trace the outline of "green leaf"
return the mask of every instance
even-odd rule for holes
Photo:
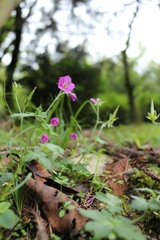
[[[148,208],[148,204],[146,200],[146,199],[140,197],[134,196],[131,197],[135,200],[132,200],[131,205],[131,209],[134,209],[140,211],[144,211]]]
[[[7,173],[1,173],[0,176],[0,186],[2,186],[2,184],[11,180],[13,176],[13,174],[9,172],[5,172]]]
[[[153,190],[149,188],[138,188],[134,189],[137,190],[147,192],[152,194]]]
[[[159,118],[160,114],[157,115],[157,113],[155,109],[154,108],[154,103],[152,99],[151,101],[150,114],[148,111],[148,115],[146,117],[154,123],[155,123],[155,121]]]
[[[9,117],[19,117],[23,118],[26,117],[30,117],[35,116],[35,113],[16,113],[14,114],[13,114]]]
[[[93,139],[99,143],[102,144],[106,144],[106,141],[105,141],[100,138],[96,136],[93,138]]]
[[[80,209],[80,213],[84,216],[93,220],[101,222],[103,221],[107,221],[107,220],[111,221],[113,217],[112,216],[108,211],[104,210],[101,211],[101,212],[97,210],[88,210]]]
[[[115,220],[116,220],[115,223],[114,230],[117,236],[123,239],[128,240],[144,240],[146,239],[144,235],[142,233],[138,227],[134,226],[130,220],[125,218],[121,216],[117,216]]]
[[[4,228],[11,229],[16,225],[19,220],[19,217],[16,215],[15,214],[12,210],[8,209],[6,210],[2,213],[0,213],[0,226]]]
[[[108,128],[113,127],[113,123],[119,118],[116,117],[119,107],[119,105],[115,110],[113,114],[110,114],[109,119],[107,122]]]
[[[96,194],[96,198],[100,201],[101,201],[107,204],[107,206],[106,206],[109,211],[113,214],[113,213],[118,212],[123,210],[121,206],[122,202],[118,197],[112,194],[106,193],[108,194],[105,194],[101,192],[97,192]]]
[[[24,185],[28,180],[29,179],[31,178],[32,174],[31,172],[29,173],[28,174],[24,180],[20,182],[17,186],[12,189],[11,190],[9,193],[10,194],[16,191]]]
[[[42,112],[38,114],[35,116],[37,117],[46,119],[47,117],[47,113],[46,112]]]
[[[41,164],[49,170],[53,169],[52,168],[52,165],[50,161],[47,157],[46,154],[38,149],[35,149],[35,153],[34,151],[36,157],[41,163]]]
[[[93,221],[89,221],[91,222],[87,222],[85,226],[85,230],[91,232],[93,232],[95,239],[98,239],[99,240],[108,236],[112,231],[112,224],[109,222],[105,222],[101,223]]]
[[[147,192],[151,194],[153,195],[151,196],[155,196],[154,197],[159,194],[160,194],[160,191],[158,191],[154,189],[155,190],[148,188],[137,188],[134,190],[137,190]]]
[[[33,94],[35,93],[36,87],[31,91],[32,92],[28,95],[30,96],[27,96],[24,102],[26,107],[28,106],[28,105],[31,101]]]
[[[71,201],[67,201],[64,203],[64,207],[66,207],[70,205],[71,203]]]
[[[48,150],[52,152],[54,152],[55,157],[58,156],[60,156],[64,154],[64,149],[57,145],[50,143],[46,143],[44,144],[40,144],[41,148],[45,151]]]
[[[71,210],[77,208],[75,206],[71,205],[70,205],[66,207],[66,209]]]
[[[30,151],[26,151],[28,152],[23,156],[22,161],[27,162],[28,162],[35,159],[36,155],[35,154],[32,150],[28,150]]]
[[[49,159],[47,158],[45,153],[38,149],[33,150],[35,151],[29,150],[27,153],[23,158],[23,161],[26,162],[37,159],[41,162],[41,164],[49,170],[51,170],[52,166],[52,165]]]
[[[59,212],[59,217],[63,217],[65,214],[65,210],[63,209],[62,208]]]
[[[96,210],[88,210],[80,209],[80,213],[84,216],[93,220],[101,220],[102,219],[102,215],[100,211]]]
[[[151,199],[148,203],[150,209],[153,210],[160,210],[160,202],[155,199]]]
[[[10,202],[1,202],[0,205],[0,213],[2,213],[6,211],[10,206],[11,205]]]

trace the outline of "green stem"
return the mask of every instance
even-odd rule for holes
[[[20,117],[21,121],[20,119],[20,133],[21,131],[20,138],[20,151],[22,157],[22,138],[23,124],[23,117]],[[20,115],[22,113],[18,100],[17,95],[17,91],[15,94],[15,98],[18,108]]]
[[[93,130],[91,137],[91,139],[94,135],[96,130],[99,123],[99,106],[97,103],[97,105],[96,108],[97,106],[96,113],[96,122],[94,127]]]
[[[149,210],[146,210],[143,215],[142,215],[136,219],[132,221],[134,225],[135,224],[139,222],[144,220],[148,214],[149,212]]]
[[[18,109],[21,114],[21,109],[18,101],[17,94],[16,92],[15,94],[15,98],[18,108]]]
[[[59,98],[61,95],[65,94],[65,92],[61,92],[61,90],[59,93],[55,98],[51,104],[46,111],[47,114],[51,109],[55,103]]]
[[[89,101],[87,99],[79,108],[75,114],[75,118],[76,120],[78,116],[82,110]]]
[[[156,121],[152,122],[156,125],[159,125],[160,123],[158,122],[154,122]]]
[[[97,137],[100,137],[101,134],[104,127],[105,128],[107,124],[108,123],[103,123],[101,126],[97,135]]]
[[[36,123],[30,135],[26,145],[25,149],[26,151],[29,145],[34,132],[39,124],[39,122],[36,122]]]

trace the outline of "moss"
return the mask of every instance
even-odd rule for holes
[[[131,176],[130,180],[131,186],[129,187],[133,186],[133,188],[144,188],[149,187],[147,188],[153,189],[160,190],[160,185],[158,181],[154,180],[149,176],[143,172],[136,169],[136,173],[135,174]],[[160,169],[157,167],[159,166],[155,166],[148,169],[150,170],[154,173],[158,175],[160,175]]]

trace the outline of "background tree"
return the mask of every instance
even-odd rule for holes
[[[138,90],[144,83],[145,77],[140,73],[136,73],[135,66],[136,59],[130,59],[128,55],[134,22],[137,17],[139,12],[149,0],[142,0],[144,1],[135,0],[123,4],[118,8],[110,9],[107,0],[103,8],[94,0],[86,1],[82,0],[66,1],[62,0],[58,1],[52,1],[48,0],[47,4],[43,5],[37,0],[23,0],[15,9],[1,30],[0,43],[1,41],[0,52],[0,57],[2,64],[1,70],[6,68],[6,92],[12,94],[12,81],[18,81],[29,89],[32,89],[35,85],[38,87],[34,99],[36,105],[41,103],[46,107],[50,98],[55,97],[58,78],[62,75],[70,74],[77,86],[76,88],[77,94],[83,94],[78,99],[74,106],[78,106],[82,101],[95,96],[102,96],[104,101],[109,101],[103,106],[107,107],[107,111],[102,114],[104,118],[117,105],[122,105],[121,112],[122,121],[128,122],[137,118],[137,108],[140,114],[140,105],[137,99],[141,99],[141,94]],[[103,31],[114,39],[115,36],[123,37],[125,45],[122,50],[122,54],[111,59],[107,56],[94,60],[86,54],[95,37],[96,29],[101,26],[100,31]],[[116,21],[128,12],[125,24],[125,29],[114,29],[113,26]],[[11,59],[5,67],[4,61],[7,57]],[[13,101],[9,102],[11,95],[8,95],[7,100],[11,107]],[[53,83],[55,88],[52,92],[51,88]],[[111,101],[111,96],[114,97]]]
[[[1,12],[0,17],[0,28],[2,27],[4,23],[7,19],[9,16],[11,12],[16,6],[21,1],[19,0],[1,0],[0,5]]]
[[[15,71],[18,60],[20,49],[20,45],[22,36],[23,26],[25,23],[28,17],[31,15],[32,9],[36,3],[38,1],[36,0],[29,8],[29,10],[27,16],[23,17],[22,14],[22,9],[21,4],[18,5],[15,10],[15,15],[13,23],[14,27],[12,27],[15,36],[13,41],[11,42],[9,47],[12,47],[13,49],[11,53],[11,60],[9,64],[6,69],[6,87],[5,89],[7,94],[6,95],[6,100],[11,109],[12,107],[13,109],[13,102],[12,95],[8,95],[9,93],[11,94],[12,92],[13,75]]]

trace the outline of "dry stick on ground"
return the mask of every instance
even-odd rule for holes
[[[114,157],[114,159],[118,161],[120,159],[126,157],[130,158],[130,163],[132,167],[135,167],[142,171],[152,178],[152,179],[157,181],[160,182],[160,176],[157,175],[151,171],[147,169],[144,165],[144,164],[152,162],[153,163],[160,163],[160,149],[152,148],[145,150],[137,150],[126,147],[118,147],[114,144],[109,144],[105,146],[105,148],[107,153]]]
[[[137,158],[138,159],[133,159],[133,160],[131,164],[131,165],[137,168],[145,173],[152,178],[152,179],[157,181],[160,182],[160,176],[156,175],[156,174],[149,170],[144,166],[140,163],[139,159]]]
[[[151,148],[144,150],[139,150],[127,147],[119,147],[112,143],[109,143],[106,145],[102,147],[105,148],[107,154],[108,154],[116,158],[117,157],[126,157],[126,156],[131,159],[138,158],[136,157],[140,157],[142,158],[138,160],[145,163],[148,162],[148,163],[151,162],[160,163],[160,149],[156,148]]]

